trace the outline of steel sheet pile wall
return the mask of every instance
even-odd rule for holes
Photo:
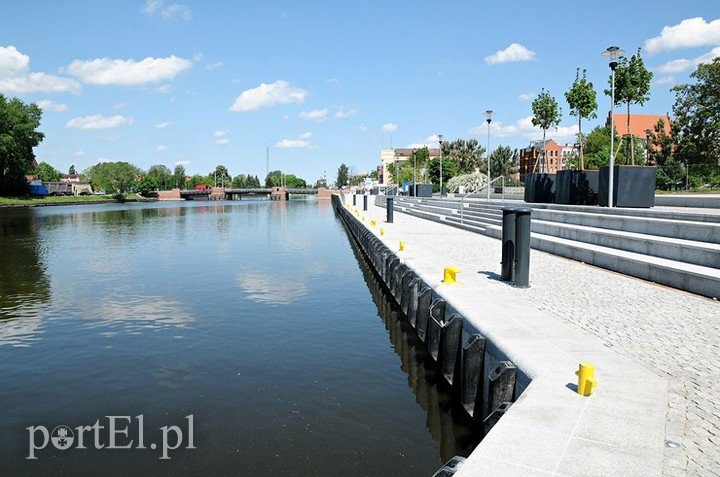
[[[410,268],[403,263],[381,240],[366,227],[344,206],[343,199],[338,195],[332,195],[333,206],[340,216],[414,329],[416,333],[440,368],[446,381],[457,391],[456,395],[467,413],[474,418],[482,421],[484,432],[489,431],[504,412],[508,410],[519,393],[528,384],[519,380],[516,366],[502,355],[497,348],[490,342]]]

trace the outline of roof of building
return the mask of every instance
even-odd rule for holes
[[[530,151],[533,149],[541,149],[543,146],[543,141],[541,140],[537,140],[535,141],[531,141],[529,145],[525,148],[526,151]],[[561,147],[552,139],[546,139],[545,142],[546,147]]]
[[[665,132],[669,135],[671,132],[670,117],[666,114],[661,115],[645,114],[630,114],[630,134],[636,137],[642,138],[646,138],[646,130],[654,130],[658,120],[663,119]],[[619,135],[623,136],[628,134],[627,125],[627,114],[621,114],[615,113],[615,127],[616,131]],[[610,115],[608,114],[607,124],[610,125]]]

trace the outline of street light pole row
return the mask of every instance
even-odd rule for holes
[[[610,156],[608,180],[608,207],[613,208],[614,179],[614,165],[615,161],[614,146],[614,139],[615,129],[614,122],[615,90],[615,70],[618,64],[618,58],[624,55],[624,51],[617,46],[611,46],[604,51],[601,55],[610,58],[609,66],[611,69],[611,104],[610,115],[611,119],[610,142]]]

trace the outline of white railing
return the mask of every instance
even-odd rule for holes
[[[485,192],[488,194],[483,194],[489,196],[490,188],[494,182],[500,180],[502,183],[501,189],[502,197],[501,201],[505,200],[505,176],[499,176],[492,180],[482,189],[480,191],[466,194],[461,198],[460,203],[460,214],[461,224],[464,224],[464,217],[465,199],[471,196],[479,196]]]

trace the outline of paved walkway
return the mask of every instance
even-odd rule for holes
[[[538,308],[562,321],[579,327],[603,340],[608,348],[639,361],[671,383],[667,415],[665,456],[663,468],[665,475],[720,475],[720,303],[715,301],[534,250],[531,256],[531,288],[517,292]],[[472,270],[464,269],[462,274],[477,273],[486,276],[488,281],[500,288],[509,286],[497,280],[500,269],[500,248],[498,240],[396,212],[394,228],[411,229],[416,241],[421,234],[436,235],[438,228],[444,229],[443,240],[422,240],[422,248],[446,255],[448,261],[459,265],[472,264]],[[369,215],[384,218],[385,210],[374,206],[371,199]],[[475,247],[467,248],[467,234],[471,234]],[[416,245],[410,242],[408,248]]]

